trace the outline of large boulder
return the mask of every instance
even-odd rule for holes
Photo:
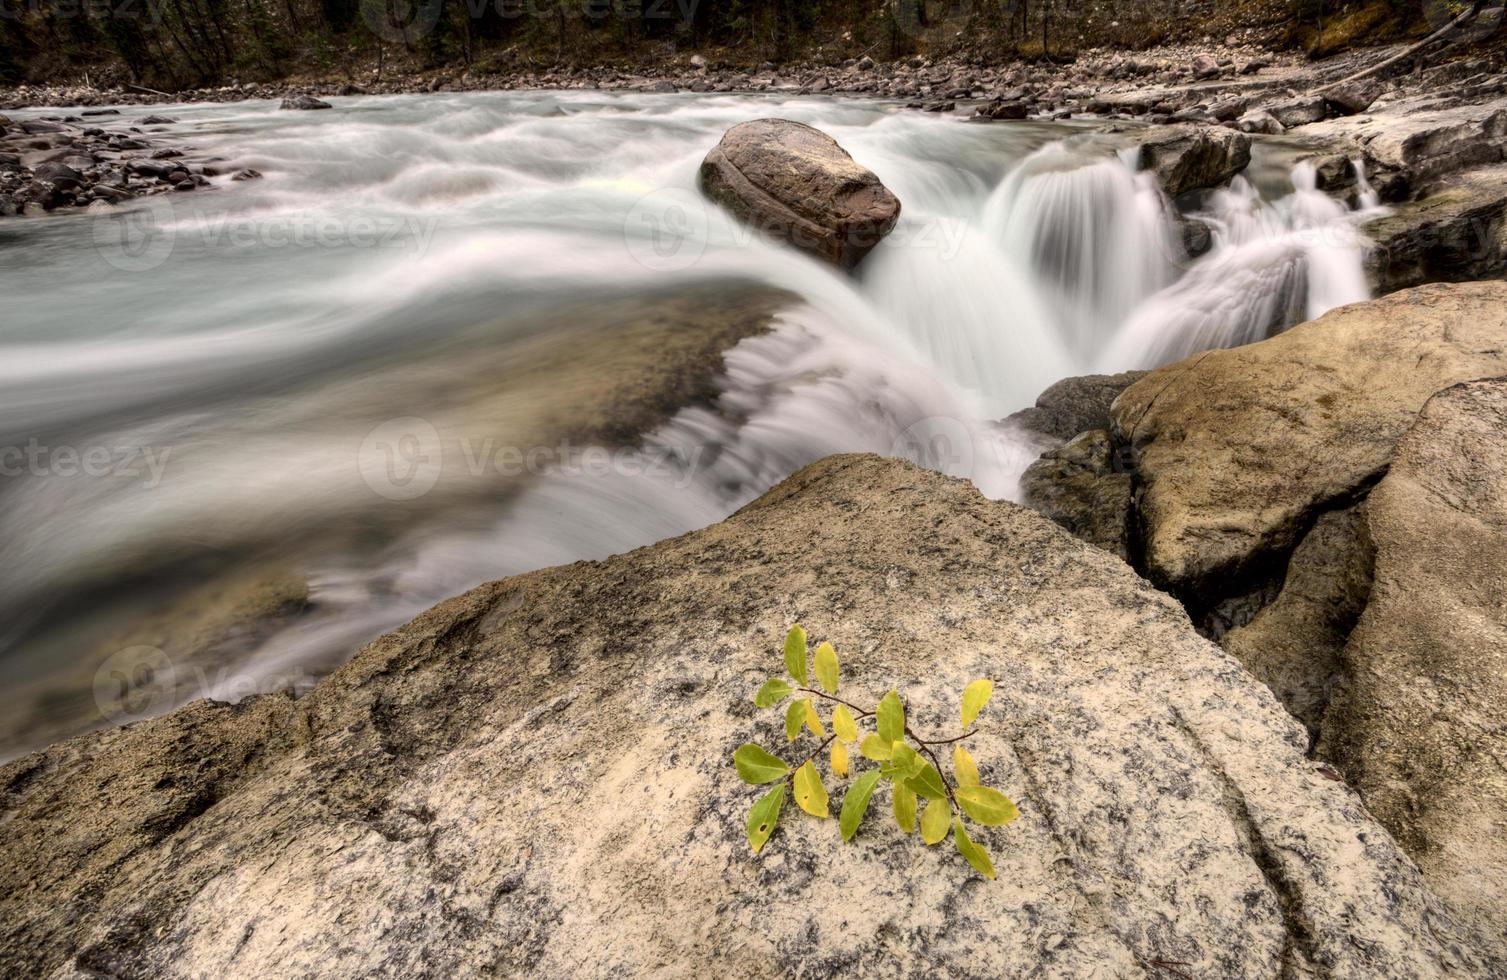
[[[1322,514],[1297,546],[1287,566],[1279,594],[1246,623],[1224,634],[1218,642],[1276,694],[1289,711],[1314,733],[1319,733],[1333,689],[1343,676],[1343,649],[1369,597],[1372,578],[1372,553],[1364,525],[1364,503]]]
[[[1143,168],[1154,173],[1169,196],[1176,197],[1189,191],[1220,186],[1246,167],[1250,160],[1251,138],[1244,133],[1222,127],[1187,125],[1153,129],[1141,138],[1141,161]]]
[[[1139,487],[1137,502],[1146,570],[1154,579],[1197,606],[1228,595],[1244,580],[1281,567],[1317,514],[1361,496],[1385,471],[1399,438],[1431,395],[1455,383],[1507,373],[1507,282],[1425,286],[1342,308],[1262,342],[1239,348],[1206,352],[1153,372],[1121,394],[1113,409],[1116,440],[1131,445]]]
[[[1235,661],[1193,633],[1180,608],[1115,560],[1020,507],[987,501],[969,485],[876,457],[834,457],[799,473],[724,523],[625,556],[516,576],[453,599],[372,645],[301,700],[269,695],[235,707],[199,702],[163,718],[61,744],[0,769],[5,834],[0,840],[0,964],[9,976],[620,975],[687,973],[754,977],[822,974],[1136,976],[1173,969],[1186,976],[1389,978],[1501,975],[1500,949],[1458,921],[1352,793],[1305,757],[1305,733]],[[788,809],[772,841],[756,856],[744,840],[744,819],[759,791],[738,781],[729,758],[737,744],[756,740],[792,755],[816,748],[813,738],[786,749],[779,711],[756,712],[749,694],[778,667],[781,636],[796,619],[841,651],[847,696],[869,703],[893,685],[907,694],[912,722],[926,732],[949,729],[964,682],[988,675],[996,693],[970,744],[987,780],[1019,800],[1021,819],[981,835],[1000,880],[983,881],[949,848],[928,848],[895,828],[882,793],[853,843],[844,846],[834,825]]]
[[[808,125],[781,119],[761,119],[733,126],[704,160],[700,169],[700,184],[708,196],[763,233],[845,268],[852,268],[888,234],[898,220],[901,204],[875,174],[855,162],[832,138]]]
[[[1415,856],[1428,880],[1459,909],[1499,936],[1507,932],[1507,379],[1462,384],[1433,396],[1400,442],[1387,475],[1368,497],[1365,522],[1376,557],[1371,599],[1344,651],[1346,683],[1336,694],[1325,722],[1323,750],[1361,791],[1370,809]]]
[[[1369,221],[1362,229],[1374,244],[1367,254],[1366,266],[1372,288],[1383,293],[1428,282],[1502,278],[1507,272],[1507,167],[1498,166],[1449,177],[1435,192],[1422,199],[1394,204],[1387,212]]]

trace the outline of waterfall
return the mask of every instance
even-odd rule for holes
[[[1010,253],[1028,263],[1056,316],[1062,341],[1080,364],[1088,361],[1102,346],[1129,311],[1173,280],[1184,255],[1169,208],[1150,174],[1137,174],[1123,156],[1092,155],[1067,141],[1046,146],[1026,159],[996,190],[986,205],[983,220],[987,233]]]
[[[1099,369],[1109,371],[1156,367],[1204,350],[1256,342],[1301,321],[1318,317],[1333,307],[1369,298],[1363,263],[1365,242],[1356,229],[1355,218],[1366,212],[1351,213],[1339,202],[1317,190],[1313,164],[1303,161],[1292,170],[1293,194],[1274,203],[1265,202],[1247,179],[1238,175],[1227,189],[1213,193],[1207,210],[1190,216],[1209,225],[1213,243],[1208,253],[1192,262],[1179,280],[1148,298],[1120,328],[1097,362]]]
[[[991,498],[1014,498],[1020,473],[1046,447],[999,421],[1064,376],[1160,364],[1204,349],[1252,341],[1367,294],[1355,221],[1376,203],[1359,169],[1356,213],[1317,190],[1312,166],[1293,170],[1291,193],[1268,200],[1241,177],[1184,220],[1130,154],[1057,124],[971,125],[875,103],[824,99],[526,92],[355,99],[353,113],[281,113],[258,103],[175,106],[174,115],[205,151],[265,173],[264,180],[138,203],[170,246],[171,259],[143,269],[108,263],[88,217],[17,223],[0,247],[0,291],[8,302],[0,343],[0,649],[41,685],[17,697],[27,719],[62,710],[50,690],[83,682],[142,609],[180,610],[200,586],[234,595],[233,578],[284,570],[310,587],[310,608],[284,622],[254,624],[212,650],[225,684],[188,693],[239,696],[301,670],[317,674],[439,599],[498,576],[623,551],[718,521],[800,467],[832,452],[881,452],[972,481]],[[634,451],[679,462],[664,471],[587,474],[561,464],[505,480],[461,451],[501,439],[551,438],[550,396],[569,401],[582,373],[622,383],[595,339],[583,339],[549,379],[509,374],[535,362],[552,329],[623,307],[647,317],[655,303],[732,283],[774,285],[791,295],[771,330],[732,347],[709,400],[686,406],[633,441]],[[753,234],[698,193],[697,166],[727,127],[759,114],[821,126],[897,192],[905,207],[894,233],[851,275]],[[423,499],[388,499],[371,488],[360,456],[369,432],[417,418],[451,446]],[[1212,249],[1189,261],[1178,222],[1193,219],[1211,228]],[[0,728],[0,758],[27,741]],[[109,465],[92,476],[82,465],[103,450]]]

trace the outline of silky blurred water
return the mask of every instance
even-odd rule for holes
[[[21,719],[0,735],[3,753],[102,722],[98,681],[116,646],[144,638],[177,667],[177,680],[151,711],[191,696],[231,696],[307,682],[431,603],[488,579],[571,560],[602,557],[715,522],[802,465],[835,451],[870,451],[911,457],[1005,499],[1042,445],[996,422],[1066,375],[1157,365],[1210,347],[1248,341],[1366,293],[1351,214],[1316,191],[1303,171],[1268,202],[1242,179],[1205,203],[1216,248],[1190,263],[1170,205],[1119,143],[1065,123],[976,124],[875,103],[779,97],[503,93],[339,99],[329,112],[282,112],[269,102],[151,108],[178,121],[163,138],[264,178],[145,200],[111,214],[7,220],[0,229],[0,472],[0,659]],[[553,332],[701,290],[734,291],[741,282],[788,290],[774,329],[731,350],[716,398],[689,406],[642,441],[655,469],[614,461],[588,470],[554,448],[518,473],[478,465],[472,447],[548,430],[548,385],[520,374]],[[767,115],[818,125],[885,181],[905,205],[900,225],[851,277],[753,236],[701,200],[694,181],[700,160],[732,124]],[[206,583],[258,581],[261,572],[308,583],[307,603],[226,631],[196,598]],[[571,340],[592,371],[613,373],[611,332]],[[223,669],[185,682],[184,650]]]

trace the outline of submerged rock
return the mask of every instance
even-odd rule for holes
[[[286,97],[282,101],[279,108],[285,110],[319,110],[332,108],[331,104],[317,98],[307,95],[300,94]]]
[[[1144,168],[1154,173],[1168,195],[1175,198],[1187,192],[1222,185],[1246,167],[1250,160],[1251,139],[1247,135],[1226,128],[1189,125],[1152,129],[1141,139],[1141,163]]]
[[[901,204],[871,171],[857,164],[833,139],[810,126],[782,119],[760,119],[732,127],[701,164],[700,181],[705,194],[760,231],[844,268],[852,268],[891,231],[899,217]]]
[[[1507,661],[1507,379],[1460,384],[1433,396],[1401,441],[1386,476],[1367,498],[1365,524],[1375,551],[1375,579],[1369,603],[1343,653],[1346,678],[1326,715],[1323,751],[1353,781],[1378,819],[1411,851],[1436,891],[1499,938],[1507,921]]]
[[[0,842],[0,905],[9,933],[0,960],[10,973],[77,975],[505,974],[634,975],[662,970],[756,977],[849,970],[901,975],[1141,975],[1160,961],[1194,976],[1434,977],[1499,973],[1498,951],[1455,919],[1352,793],[1304,757],[1304,732],[1233,660],[1192,632],[1181,609],[1118,562],[1021,507],[984,500],[970,485],[879,457],[832,457],[797,474],[722,524],[617,558],[531,573],[485,586],[441,605],[371,646],[302,700],[268,696],[234,707],[200,702],[159,720],[71,741],[0,769],[6,834]],[[983,881],[949,848],[927,848],[895,828],[882,793],[853,843],[790,806],[762,855],[749,852],[743,822],[759,792],[737,780],[729,756],[745,740],[785,747],[778,712],[755,712],[749,695],[777,666],[782,633],[796,619],[841,651],[845,691],[864,703],[897,686],[922,732],[950,728],[961,686],[978,675],[994,679],[994,699],[970,743],[986,781],[1018,799],[1021,819],[981,835],[1001,880]]]

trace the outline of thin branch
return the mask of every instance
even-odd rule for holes
[[[977,733],[977,729],[974,729],[952,738],[932,740],[926,740],[918,738],[912,735],[915,741],[922,745],[939,745],[950,744],[964,740]]]
[[[1311,90],[1310,94],[1319,94],[1350,82],[1370,76],[1409,58],[1436,41],[1443,39],[1450,33],[1478,15],[1484,6],[1484,0],[1478,0],[1474,4],[1449,23],[1424,39],[1406,49],[1400,53],[1373,66],[1336,81]]]
[[[841,704],[857,712],[855,720],[876,715],[876,711],[867,711],[853,703],[816,689],[801,687],[795,690],[815,695],[824,699]]]

